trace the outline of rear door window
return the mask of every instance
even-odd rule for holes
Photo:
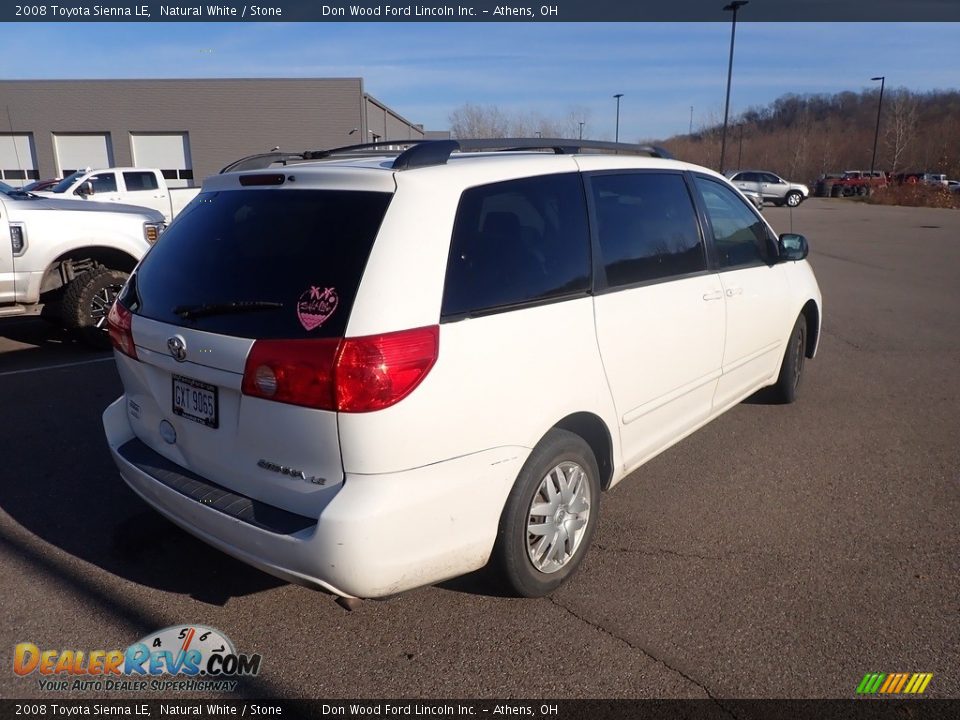
[[[444,318],[489,312],[532,303],[585,294],[590,284],[590,252],[586,205],[581,181],[577,172],[520,179],[471,188],[464,192],[457,211],[446,275],[442,311]]]
[[[619,287],[700,272],[706,270],[706,260],[694,206],[683,177],[680,173],[636,172],[593,175],[589,181],[596,215],[600,252],[608,287]]]
[[[342,337],[368,256],[392,196],[388,193],[317,190],[269,190],[257,189],[201,193],[179,216],[141,263],[124,302],[136,313],[155,320],[221,334],[252,338]]]
[[[123,176],[124,182],[127,190],[132,192],[157,190],[159,187],[156,176],[153,172],[134,171],[124,171]]]

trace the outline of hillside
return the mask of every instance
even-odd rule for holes
[[[810,182],[821,174],[852,169],[869,169],[873,148],[879,89],[868,92],[844,92],[832,95],[784,95],[766,107],[752,108],[729,120],[725,164],[727,170],[750,168],[770,170],[794,181]],[[926,171],[944,173],[951,178],[960,178],[960,91],[936,91],[922,94],[899,88],[884,91],[875,169],[891,172]],[[675,136],[660,143],[681,159],[714,168],[719,164],[722,125],[715,125],[692,135]]]

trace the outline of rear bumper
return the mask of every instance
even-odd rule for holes
[[[111,453],[126,483],[151,506],[185,530],[213,546],[249,564],[288,581],[318,588],[346,597],[380,597],[461,575],[486,565],[492,551],[503,506],[529,449],[515,447],[497,448],[403,472],[374,475],[346,475],[343,485],[335,490],[315,518],[302,517],[234,494],[166,461],[137,440],[127,418],[124,396],[105,409],[103,423]]]

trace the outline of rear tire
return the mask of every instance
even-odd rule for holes
[[[806,340],[807,328],[805,316],[801,314],[797,319],[788,341],[777,382],[772,389],[773,398],[778,402],[785,404],[792,403],[796,400],[801,379],[806,351]]]
[[[491,564],[510,593],[524,597],[541,597],[554,591],[574,573],[586,554],[597,524],[600,494],[599,471],[595,457],[590,447],[580,436],[565,430],[556,429],[549,432],[524,463],[504,508]]]
[[[107,314],[128,277],[127,273],[101,266],[95,268],[77,277],[67,285],[60,304],[60,316],[65,327],[80,337],[86,344],[99,349],[106,349],[111,347],[106,325]]]

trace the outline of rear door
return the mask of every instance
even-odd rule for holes
[[[161,183],[155,171],[149,170],[130,170],[121,172],[124,189],[124,203],[153,209],[162,213],[167,223],[171,222],[171,210],[169,197],[165,187]]]
[[[254,188],[201,193],[145,258],[121,295],[121,303],[134,313],[132,328],[138,361],[117,353],[131,424],[140,441],[182,467],[230,490],[306,516],[318,508],[324,489],[343,481],[336,412],[244,395],[241,391],[247,357],[255,342],[272,342],[295,369],[299,352],[318,354],[343,335],[367,258],[392,195],[387,192]]]
[[[724,337],[724,296],[718,276],[708,268],[705,248],[687,182],[681,172],[653,171],[591,173],[587,181],[595,226],[595,267],[599,285],[595,299],[597,338],[620,423],[625,467],[631,468],[679,438],[708,416],[720,370]]]
[[[731,181],[736,187],[742,191],[748,191],[755,192],[762,195],[761,191],[760,174],[753,172],[740,172],[732,177]]]

